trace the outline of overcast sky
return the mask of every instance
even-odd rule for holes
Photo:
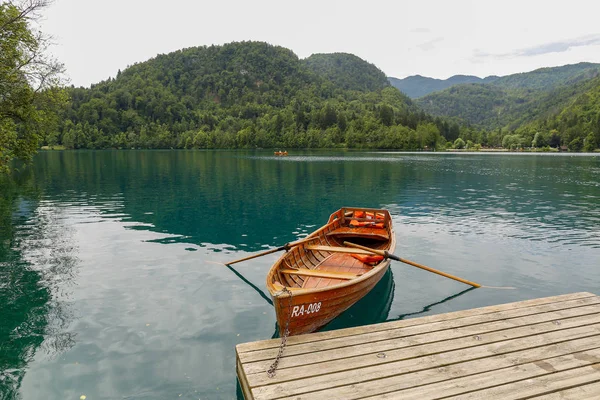
[[[232,41],[257,40],[289,48],[302,58],[318,53],[346,52],[354,54],[376,65],[389,76],[401,78],[417,74],[444,79],[456,74],[466,74],[479,76],[500,75],[529,71],[540,67],[570,64],[584,61],[600,62],[600,0],[545,1],[531,0],[476,1],[458,0],[337,1],[321,0],[286,1],[282,0],[235,1],[173,0],[166,1],[142,0],[55,0],[54,4],[43,13],[42,30],[56,38],[52,53],[65,64],[71,83],[77,86],[87,86],[116,75],[118,70],[161,54],[187,47],[227,43]]]

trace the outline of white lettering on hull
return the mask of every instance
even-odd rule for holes
[[[314,313],[319,312],[319,311],[321,307],[321,302],[317,302],[319,303],[314,303],[310,304],[307,306],[303,305],[299,306],[294,306],[292,312],[291,317],[296,317],[310,314]]]

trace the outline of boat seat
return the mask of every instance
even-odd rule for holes
[[[281,269],[280,272],[286,274],[293,274],[303,276],[326,278],[338,279],[347,280],[351,280],[356,278],[361,275],[359,275],[352,273],[339,272],[331,271],[325,271],[306,269]]]
[[[348,237],[359,237],[375,239],[379,240],[386,241],[390,239],[388,231],[384,229],[369,227],[340,227],[328,233],[327,232],[327,236]]]
[[[324,251],[334,253],[345,253],[354,254],[369,255],[373,255],[373,252],[355,248],[347,247],[341,247],[321,245],[309,245],[304,247],[308,250],[315,251]]]

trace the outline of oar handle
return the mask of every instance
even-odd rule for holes
[[[274,253],[283,250],[289,251],[293,247],[303,243],[311,241],[320,238],[317,236],[312,237],[303,239],[293,242],[286,243],[286,244],[277,248],[269,250],[259,253],[243,258],[226,263],[225,265],[230,265],[251,259],[255,258]]]
[[[482,287],[477,283],[469,281],[441,271],[401,258],[384,250],[373,249],[368,247],[345,241],[344,244],[348,246],[363,249],[382,256],[411,265],[442,276],[470,285],[476,288]]]

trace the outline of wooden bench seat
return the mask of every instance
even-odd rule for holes
[[[324,251],[334,253],[347,253],[351,254],[372,255],[376,253],[360,249],[348,247],[341,247],[321,245],[310,245],[305,247],[307,250],[316,251]]]
[[[293,274],[303,276],[326,278],[349,280],[354,279],[360,276],[353,273],[338,272],[332,271],[326,271],[306,269],[281,269],[280,272],[286,274]]]
[[[383,240],[389,240],[389,234],[387,230],[383,229],[368,227],[340,227],[328,233],[327,232],[327,236],[348,237],[360,237]]]

